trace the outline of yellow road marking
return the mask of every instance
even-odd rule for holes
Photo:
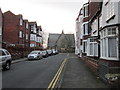
[[[61,67],[57,77],[52,87],[53,88],[54,88],[57,81],[58,80],[61,73],[65,64],[66,60],[66,58],[62,66]]]
[[[65,58],[61,65],[54,77],[50,83],[47,89],[48,90],[51,88],[51,89],[52,90],[52,88],[54,88],[57,82],[57,80],[58,80],[60,75],[62,71],[66,61],[68,60],[66,59]]]

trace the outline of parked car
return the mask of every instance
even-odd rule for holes
[[[52,50],[53,53],[51,54],[56,55],[57,54],[55,49],[52,49]]]
[[[6,70],[9,70],[11,68],[11,64],[12,60],[11,55],[6,49],[0,49],[0,67],[1,67]]]
[[[47,50],[49,56],[51,56],[53,52],[51,51],[53,50],[48,49],[50,50]]]
[[[28,56],[28,60],[36,60],[37,59],[38,60],[43,58],[42,53],[42,51],[35,50],[37,51],[32,51]]]
[[[43,51],[42,52],[43,57],[48,57],[48,52],[45,50]]]
[[[59,54],[58,50],[55,50],[56,54]]]

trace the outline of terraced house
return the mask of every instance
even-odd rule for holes
[[[24,35],[25,35],[24,31],[24,27],[23,16],[21,15],[16,15],[10,11],[6,11],[8,12],[3,13],[3,21],[4,19],[3,26],[3,43],[7,45],[8,46],[14,46],[19,45],[23,47],[24,47]]]
[[[105,75],[109,73],[120,73],[119,71],[120,67],[120,15],[119,17],[120,11],[120,1],[107,0],[103,0],[98,2],[94,2],[94,0],[89,0],[89,2],[83,5],[83,6],[80,10],[79,14],[76,21],[76,27],[82,27],[80,28],[76,28],[77,33],[76,36],[76,45],[80,45],[75,49],[80,52],[75,53],[78,54],[83,60],[87,60],[87,62],[86,62],[91,69],[99,74],[99,75],[102,79],[106,80]],[[80,40],[80,42],[77,41]],[[79,36],[78,34],[79,31]],[[79,21],[79,25],[78,23]]]

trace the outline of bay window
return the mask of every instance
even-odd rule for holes
[[[91,37],[93,38],[89,38],[88,41],[88,45],[89,49],[88,52],[88,56],[98,56],[98,45],[96,41],[94,40],[97,38]]]
[[[116,27],[109,27],[107,28],[103,30],[102,30],[100,34],[101,34],[101,58],[108,59],[112,59],[117,60],[118,58],[118,47],[117,43],[118,37],[117,38],[118,28]]]

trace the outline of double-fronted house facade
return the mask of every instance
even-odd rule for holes
[[[102,10],[100,20],[100,42],[101,50],[101,54],[100,58],[104,60],[115,61],[119,61],[120,59],[120,54],[119,56],[120,48],[119,44],[120,36],[120,14],[119,16],[120,12],[120,1],[115,1],[115,2],[112,0],[103,0]]]
[[[79,50],[83,45],[83,51],[79,53],[82,54],[80,59],[84,59],[88,65],[93,71],[98,72],[99,76],[103,79],[106,80],[105,75],[109,73],[114,74],[120,73],[119,71],[120,65],[120,1],[118,0],[100,0],[100,2],[94,2],[94,0],[89,0],[89,2],[88,3],[83,5],[82,10],[83,8],[83,16],[82,26],[83,26],[82,30],[78,30],[75,32],[77,33],[77,31],[81,31],[84,33],[79,33],[82,38],[82,44],[77,44],[79,43],[78,41],[76,45],[81,45],[76,47],[77,49],[79,46]],[[88,13],[88,19],[87,16],[85,18],[86,9],[86,6],[88,6],[87,15]],[[76,39],[80,37],[79,36],[78,34],[76,37]]]

